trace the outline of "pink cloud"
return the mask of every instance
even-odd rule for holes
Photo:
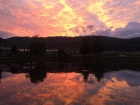
[[[83,35],[85,34],[81,32],[81,27],[85,28],[90,25],[94,26],[91,31],[87,29],[87,34],[95,33],[95,32],[100,30],[107,29],[110,27],[114,27],[110,30],[114,30],[117,28],[122,28],[126,26],[129,22],[135,21],[140,22],[140,10],[139,12],[140,2],[137,0],[124,0],[126,1],[119,0],[115,1],[109,0],[105,0],[107,1],[101,0],[100,2],[95,0],[83,0],[79,1],[71,0],[52,0],[54,1],[48,0],[33,0],[27,1],[23,0],[19,0],[15,2],[14,0],[1,0],[0,3],[0,22],[1,26],[0,27],[0,31],[3,31],[17,36],[32,36],[36,34],[40,34],[40,36],[55,36],[59,35],[66,36],[66,35],[70,36],[77,35]],[[73,29],[76,31],[71,31],[69,30]]]

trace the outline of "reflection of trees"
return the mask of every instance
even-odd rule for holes
[[[80,73],[81,71],[84,77],[84,81],[87,82],[88,81],[88,77],[91,72],[91,74],[94,73],[95,74],[95,78],[96,77],[98,82],[100,82],[104,75],[105,69],[104,70],[104,65],[102,65],[102,63],[98,61],[99,62],[96,62],[92,63],[94,62],[85,61],[83,62],[81,62],[80,65]]]
[[[114,70],[118,69],[119,71],[122,67],[124,69],[129,65],[125,65],[124,62],[122,66],[120,63],[115,63],[114,65],[113,62],[99,61],[90,61],[86,60],[84,61],[77,61],[72,63],[58,62],[52,62],[50,61],[45,63],[41,62],[29,62],[9,64],[8,62],[7,67],[8,69],[5,70],[14,74],[21,73],[26,73],[28,78],[29,78],[32,83],[34,83],[43,82],[46,77],[46,71],[50,73],[58,73],[62,72],[65,73],[69,73],[73,72],[80,73],[83,75],[83,78],[85,82],[89,82],[88,81],[89,74],[94,74],[97,79],[98,82],[100,82],[104,75],[104,73]],[[138,66],[140,65],[135,66],[137,69],[138,71]],[[133,68],[131,67],[131,69],[135,69]],[[0,72],[1,73],[3,71],[3,70]],[[0,75],[1,77],[1,74]]]
[[[105,72],[104,65],[102,65],[102,63],[98,61],[98,62],[95,63],[95,67],[93,68],[95,68],[94,72],[95,76],[96,77],[98,82],[100,82],[103,77]]]
[[[83,71],[81,71],[83,75],[84,79],[84,82],[87,82],[88,81],[89,71],[91,67],[91,62],[83,61],[85,62],[81,62],[80,66],[81,64],[81,70]]]
[[[46,77],[47,74],[45,65],[43,63],[41,64],[37,64],[35,65],[35,69],[31,70],[29,70],[28,75],[25,75],[31,79],[29,80],[33,83],[36,83],[43,82]]]
[[[96,77],[98,82],[100,82],[104,75],[104,73],[100,71],[97,71],[93,74],[95,74],[95,78]]]
[[[97,81],[100,82],[104,75],[105,70],[104,72],[104,66],[101,64],[103,63],[97,62],[92,63],[88,61],[83,61],[85,62],[81,62],[80,65],[81,66],[80,73],[81,71],[84,77],[84,81],[87,82],[88,81],[88,77],[90,73],[94,73],[96,78],[97,78]]]
[[[46,70],[45,73],[42,69],[42,71],[38,70],[33,71],[35,70],[31,70],[29,73],[29,77],[31,82],[34,83],[43,82],[46,77]]]
[[[88,81],[89,71],[83,71],[82,73],[84,77],[84,82],[87,82]]]

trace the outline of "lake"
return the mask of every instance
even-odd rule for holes
[[[140,69],[139,64],[132,63],[128,62],[124,62],[120,63],[120,62],[115,63],[109,62],[87,62],[82,62],[28,62],[0,64],[0,71],[1,69],[0,76],[0,105],[140,105]]]

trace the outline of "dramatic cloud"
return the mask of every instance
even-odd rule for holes
[[[140,23],[136,22],[130,22],[123,28],[118,28],[113,31],[112,32],[111,28],[103,30],[99,30],[94,33],[98,35],[108,36],[122,38],[129,38],[140,37]]]
[[[0,32],[0,37],[5,38],[12,37],[14,35],[12,34],[7,32],[1,31]]]
[[[118,29],[122,28],[127,27],[126,25],[130,22],[137,21],[135,22],[140,22],[140,1],[138,0],[119,0],[115,1],[109,0],[76,0],[16,0],[18,1],[12,0],[0,0],[0,31],[13,34],[13,35],[20,36],[32,36],[36,34],[38,34],[45,37],[50,36],[74,36],[87,34],[87,35],[91,34],[95,34],[98,32],[96,31],[103,33],[104,29],[107,35],[110,29],[110,31],[118,30]],[[137,36],[139,32],[135,32],[137,33],[133,33],[133,36]],[[0,33],[0,37],[4,37],[4,33],[2,36]],[[117,33],[113,34],[110,34],[115,36],[116,34]],[[118,35],[116,36],[121,36],[122,34]]]
[[[112,34],[112,33],[111,29],[107,29],[105,30],[100,30],[96,31],[96,33],[94,34],[106,36],[111,36]]]
[[[113,35],[118,37],[125,38],[129,38],[140,37],[140,23],[135,22],[131,22],[129,23],[123,28],[118,28],[115,30]]]

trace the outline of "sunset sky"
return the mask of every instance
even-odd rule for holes
[[[7,38],[7,37],[16,36],[33,36],[37,34],[42,37],[55,36],[71,36],[94,35],[102,35],[116,37],[127,38],[136,37],[140,37],[140,0],[0,0],[0,37]]]

